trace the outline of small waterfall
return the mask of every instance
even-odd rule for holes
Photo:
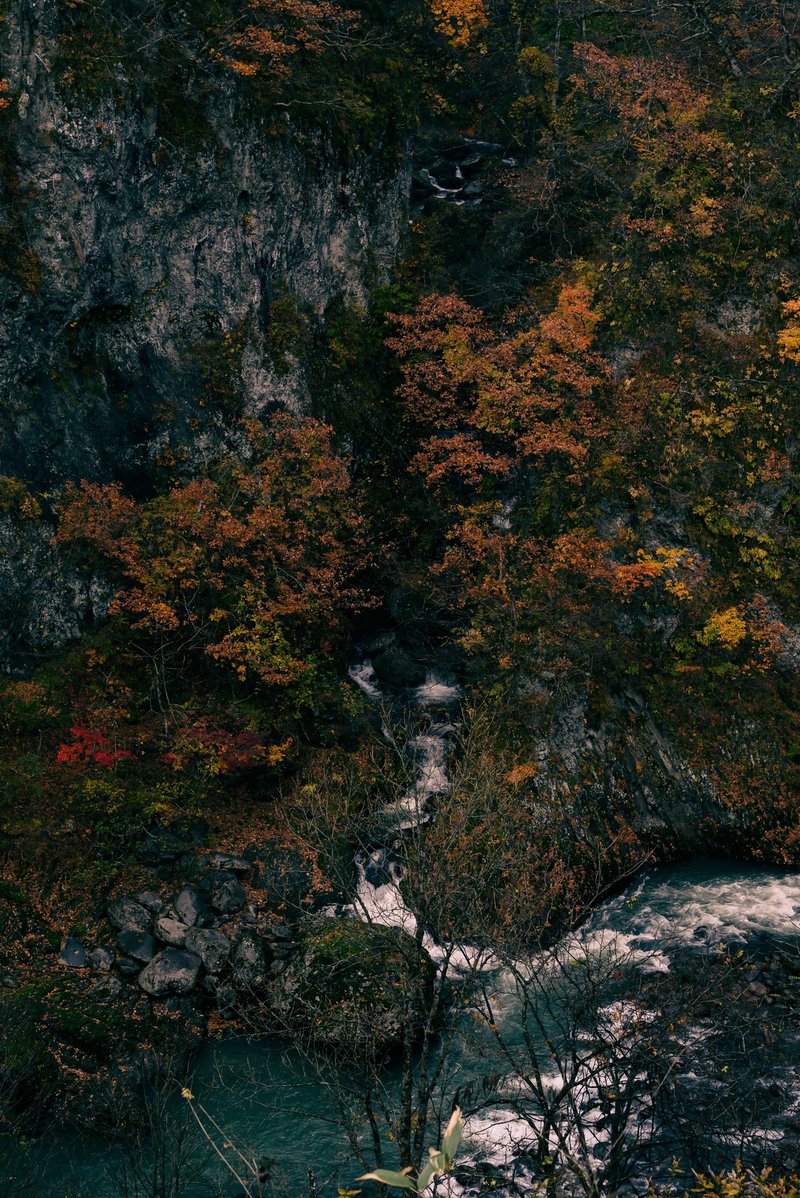
[[[451,785],[447,769],[447,758],[457,726],[454,722],[435,718],[454,711],[464,694],[458,685],[443,680],[433,671],[429,671],[424,683],[412,691],[415,710],[430,719],[429,729],[411,738],[409,756],[414,778],[401,797],[385,806],[381,813],[390,828],[387,846],[367,852],[361,849],[356,856],[356,891],[352,904],[326,909],[326,914],[360,919],[367,923],[399,928],[415,938],[419,933],[418,918],[405,902],[400,888],[406,870],[393,848],[405,835],[431,820],[430,800],[449,793]],[[500,963],[491,953],[474,945],[439,945],[427,931],[422,931],[422,945],[436,964],[453,975],[498,968]],[[349,667],[349,677],[372,702],[387,703],[387,698],[381,690],[371,660],[365,659]]]

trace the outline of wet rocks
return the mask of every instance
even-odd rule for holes
[[[469,139],[464,139],[445,145],[417,149],[415,156],[415,168],[412,174],[412,197],[421,208],[432,201],[447,201],[460,205],[475,205],[480,203],[484,190],[481,176],[488,175],[495,166],[513,166],[513,161],[504,157],[503,145]]]
[[[164,997],[187,994],[194,988],[202,963],[200,957],[181,949],[169,947],[157,954],[139,975],[139,984],[144,991],[154,997]]]

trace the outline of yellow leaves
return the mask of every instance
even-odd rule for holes
[[[635,562],[613,565],[612,570],[612,591],[626,597],[642,587],[651,586],[662,580],[669,594],[683,602],[691,598],[691,591],[685,579],[685,572],[693,570],[697,564],[696,556],[686,549],[658,547],[653,555],[639,548]]]
[[[782,357],[794,362],[800,362],[800,298],[785,302],[782,306],[784,316],[790,318],[778,335],[778,347]]]
[[[430,0],[430,9],[437,31],[447,38],[454,47],[465,48],[489,25],[482,0]]]
[[[506,780],[513,785],[519,785],[536,776],[538,772],[538,767],[536,763],[532,762],[523,762],[514,766],[506,775]]]
[[[741,609],[737,606],[733,606],[721,611],[715,612],[707,622],[703,629],[696,634],[697,640],[706,647],[718,646],[726,650],[731,650],[737,647],[747,636],[747,626]]]
[[[708,410],[697,408],[690,410],[687,415],[687,419],[693,431],[701,435],[709,442],[715,438],[729,435],[735,428],[740,414],[739,409],[736,405],[729,404],[722,408],[718,408],[716,404],[712,403]]]
[[[689,231],[696,236],[703,238],[711,237],[718,229],[720,218],[720,201],[706,195],[699,195],[690,206],[690,212]]]
[[[691,597],[691,592],[686,583],[682,580],[677,580],[672,578],[668,578],[665,583],[665,588],[670,595],[682,602],[687,602]]]
[[[268,746],[266,753],[266,757],[267,763],[271,766],[276,766],[285,760],[293,744],[293,738],[289,737],[282,743]]]

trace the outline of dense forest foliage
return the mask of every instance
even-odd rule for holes
[[[68,11],[60,39],[64,88],[111,88],[110,63],[144,45],[132,68],[177,91],[185,71],[204,71],[208,88],[233,71],[253,104],[331,126],[344,141],[362,137],[384,103],[427,163],[462,138],[475,140],[473,202],[420,201],[392,285],[378,287],[369,310],[338,305],[320,329],[285,298],[272,305],[269,331],[276,353],[302,355],[312,363],[311,413],[262,426],[243,420],[237,453],[224,452],[203,478],[187,478],[179,454],[137,495],[101,478],[43,497],[12,477],[4,481],[4,509],[23,524],[57,512],[57,544],[109,589],[111,619],[55,665],[5,684],[1,705],[10,757],[3,768],[14,819],[22,796],[41,812],[65,797],[102,820],[108,804],[124,806],[133,820],[225,798],[301,772],[317,754],[352,750],[354,698],[340,681],[355,631],[387,622],[446,660],[469,683],[472,702],[503,711],[503,752],[524,791],[534,729],[546,731],[569,692],[584,694],[593,726],[612,715],[614,697],[633,684],[697,769],[708,771],[721,804],[746,812],[747,852],[795,861],[793,660],[796,578],[795,385],[799,332],[795,252],[797,76],[793,13],[782,4],[627,5],[402,4],[346,10],[330,3],[252,3],[241,17],[217,3],[170,15],[163,38],[146,43],[163,15],[158,6],[108,6],[96,0]],[[231,425],[245,401],[226,392],[225,356],[238,353],[233,333],[206,386],[228,400]]]
[[[234,851],[250,827],[302,857],[320,893],[335,887],[396,766],[366,701],[346,679],[357,646],[368,647],[388,691],[419,686],[432,662],[464,685],[467,728],[451,792],[417,853],[437,902],[429,917],[441,934],[461,919],[476,938],[544,939],[641,862],[708,850],[782,866],[800,863],[798,808],[798,482],[800,7],[780,0],[251,0],[198,0],[180,8],[151,0],[88,0],[60,4],[55,80],[75,104],[144,102],[187,169],[209,135],[204,104],[221,91],[260,115],[265,140],[321,130],[344,160],[367,150],[415,163],[410,220],[390,279],[375,277],[368,305],[334,300],[321,321],[286,292],[261,317],[274,364],[303,361],[309,385],[305,410],[252,413],[233,376],[245,333],[234,327],[198,367],[202,402],[223,413],[228,434],[197,473],[173,444],[139,480],[77,476],[46,492],[31,478],[0,478],[0,511],[20,529],[44,525],[68,568],[103,595],[106,613],[57,657],[30,661],[0,684],[0,893],[37,933],[1,950],[28,981],[41,973],[41,943],[100,925],[108,898],[153,880],[141,843],[167,829]],[[41,281],[12,224],[0,231],[3,271],[32,291]],[[5,86],[0,101],[3,176],[12,181],[15,97]],[[769,1193],[753,1178],[702,1183],[708,1193]],[[646,796],[669,790],[667,817],[650,820]]]

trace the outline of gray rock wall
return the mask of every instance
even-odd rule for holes
[[[0,112],[0,472],[23,479],[39,491],[56,491],[66,478],[120,479],[130,487],[143,487],[159,462],[179,462],[189,473],[235,432],[240,415],[266,414],[276,405],[302,411],[307,402],[304,337],[294,344],[282,329],[276,353],[275,312],[312,336],[331,300],[364,301],[369,286],[387,275],[405,219],[411,166],[396,136],[376,137],[369,152],[345,151],[320,129],[298,128],[283,111],[256,106],[241,83],[217,70],[186,93],[186,141],[167,130],[159,104],[116,66],[114,85],[92,96],[65,84],[58,41],[67,6],[57,0],[8,0],[0,31],[0,72],[10,104]],[[0,529],[0,623],[34,639],[38,648],[55,648],[83,618],[80,600],[51,557],[46,536],[4,520]],[[48,592],[46,617],[35,599],[43,579]],[[180,125],[180,98],[171,97],[171,126]]]

